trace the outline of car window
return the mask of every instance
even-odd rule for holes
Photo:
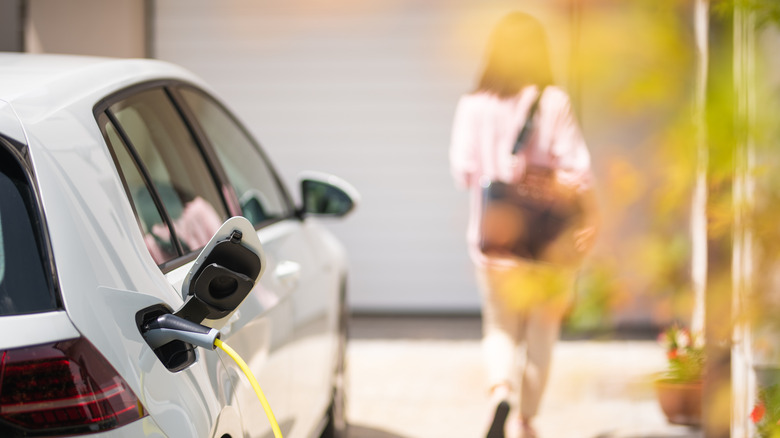
[[[146,171],[156,194],[173,224],[175,238],[185,254],[202,248],[228,217],[226,208],[213,177],[197,144],[164,89],[158,88],[140,92],[110,106],[109,110],[130,142],[130,146]],[[145,213],[148,209],[140,209],[139,214]],[[149,218],[149,223],[154,223],[156,218]]]
[[[48,311],[57,309],[58,305],[48,272],[41,242],[40,229],[36,226],[38,222],[35,207],[35,197],[20,166],[13,156],[0,146],[0,315],[13,315]]]
[[[291,212],[288,200],[269,164],[260,153],[259,148],[227,111],[206,95],[190,88],[184,88],[179,91],[192,111],[209,141],[213,146],[230,182],[234,188],[242,209],[242,214],[256,226],[266,222],[289,216]]]
[[[178,256],[178,252],[175,246],[170,230],[164,220],[153,198],[137,165],[113,124],[104,114],[99,120],[104,129],[109,145],[114,152],[114,156],[118,166],[128,194],[133,205],[139,225],[143,233],[145,243],[150,253],[157,264],[162,264]]]

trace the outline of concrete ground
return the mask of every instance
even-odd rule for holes
[[[480,321],[478,317],[373,317],[361,316],[352,318],[348,351],[348,418],[351,438],[483,438],[489,414],[480,350]],[[688,427],[668,425],[653,395],[651,375],[663,369],[665,361],[663,352],[653,339],[599,340],[574,340],[565,338],[557,345],[549,384],[536,425],[540,438],[654,438],[701,437],[700,431]]]

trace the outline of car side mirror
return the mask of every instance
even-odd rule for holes
[[[337,217],[345,216],[355,209],[360,199],[359,193],[352,185],[337,177],[329,174],[317,172],[305,172],[299,177],[301,190],[302,208],[303,213],[309,215]]]
[[[203,249],[183,281],[182,292],[185,297],[185,303],[174,315],[200,324],[204,319],[216,320],[228,316],[244,301],[261,276],[265,268],[265,256],[261,245],[253,226],[245,217],[233,217],[226,221]]]

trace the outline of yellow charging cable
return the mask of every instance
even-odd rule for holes
[[[269,404],[262,391],[261,387],[246,363],[244,361],[233,349],[218,338],[216,338],[214,342],[215,346],[221,349],[234,360],[249,380],[258,398],[259,399],[271,425],[275,438],[283,438],[281,431]]]

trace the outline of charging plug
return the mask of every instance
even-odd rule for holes
[[[156,349],[173,341],[178,340],[212,350],[216,349],[215,340],[220,337],[220,332],[213,328],[207,327],[171,314],[164,314],[143,325],[142,330],[143,337],[152,349]]]

